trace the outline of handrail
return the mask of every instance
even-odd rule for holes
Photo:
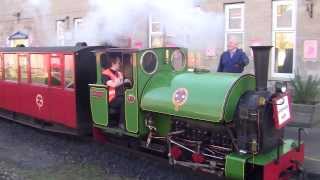
[[[95,87],[104,88],[108,88],[108,86],[107,85],[97,84],[89,84],[90,87]]]

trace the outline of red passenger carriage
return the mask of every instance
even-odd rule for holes
[[[25,124],[48,130],[72,134],[85,134],[91,131],[89,96],[88,84],[96,81],[96,67],[94,54],[90,51],[98,47],[89,47],[77,46],[75,47],[30,48],[0,48],[0,116]]]

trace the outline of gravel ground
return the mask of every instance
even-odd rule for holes
[[[103,145],[92,141],[88,139],[81,139],[73,137],[45,132],[28,127],[5,120],[0,119],[0,180],[67,180],[71,179],[84,180],[98,180],[102,179],[113,180],[156,180],[160,179],[173,180],[192,180],[199,179],[203,180],[210,179],[212,180],[216,178],[193,172],[184,168],[172,168],[165,162],[148,157],[144,157],[137,153],[134,153],[107,145]]]

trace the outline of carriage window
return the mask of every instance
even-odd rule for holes
[[[65,80],[65,88],[72,88],[73,90],[74,86],[74,59],[73,55],[66,55],[64,56],[65,66],[64,76]]]
[[[4,54],[4,58],[5,74],[5,80],[13,81],[17,81],[18,77],[18,66],[17,55],[15,54]]]
[[[41,54],[31,54],[30,58],[31,68],[31,82],[37,84],[47,84],[48,74],[48,70],[46,65],[45,56]]]
[[[184,69],[186,65],[186,60],[184,55],[180,50],[176,50],[172,53],[171,60],[171,64],[174,70],[176,71],[180,71]]]
[[[0,56],[0,80],[4,79],[3,78],[3,62],[1,54]]]
[[[50,85],[53,86],[61,86],[62,78],[61,79],[62,75],[61,62],[59,57],[51,57],[51,78]]]
[[[20,72],[20,81],[23,82],[27,83],[28,81],[28,60],[26,56],[19,56],[19,60]]]
[[[142,56],[141,63],[142,69],[145,73],[150,74],[151,74],[155,73],[158,67],[158,60],[156,54],[152,51],[149,51],[145,52]]]

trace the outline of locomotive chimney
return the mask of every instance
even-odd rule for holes
[[[252,50],[253,50],[254,62],[254,66],[256,78],[256,90],[259,91],[263,91],[267,90],[268,73],[269,61],[269,56],[272,46],[251,46]]]

